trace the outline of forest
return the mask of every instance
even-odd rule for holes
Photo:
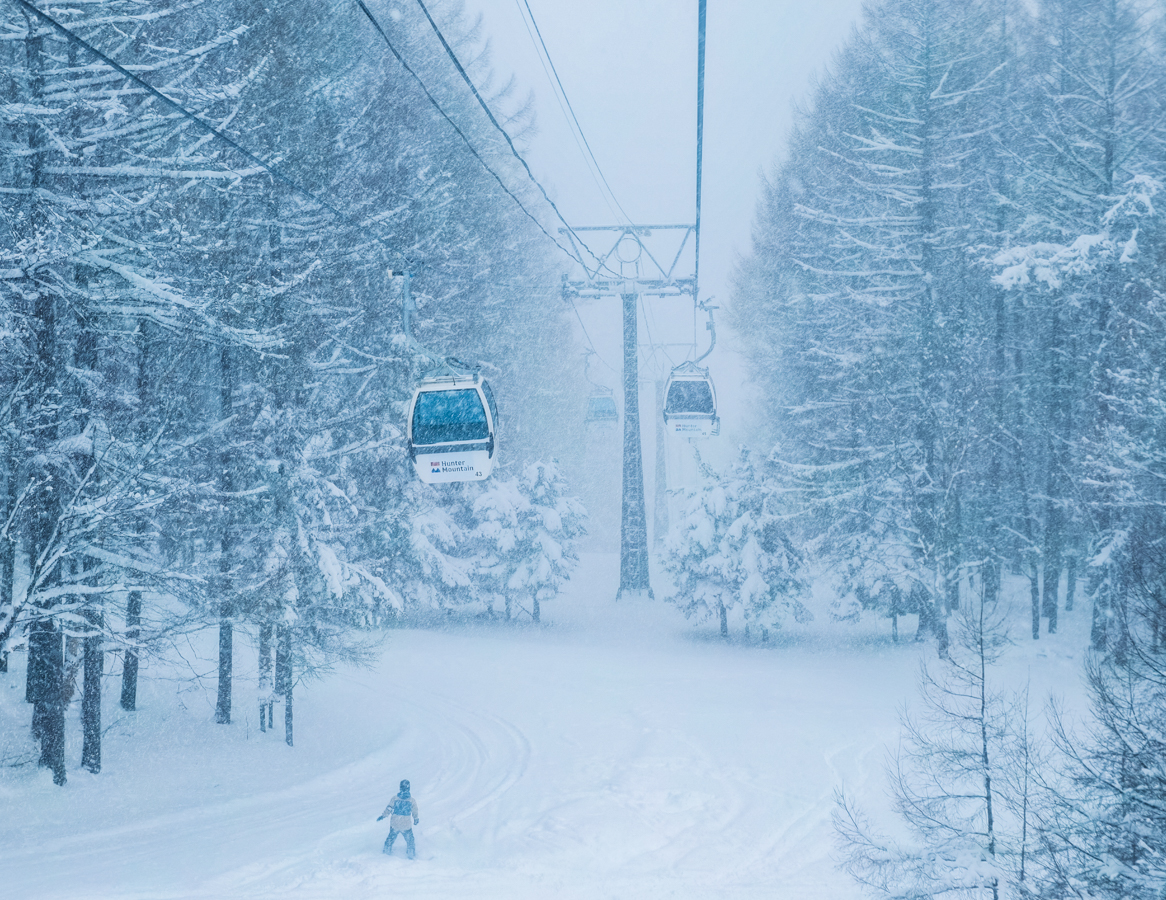
[[[12,2],[0,9],[0,134],[4,200],[0,226],[0,374],[4,451],[0,554],[0,668],[14,648],[29,650],[27,696],[43,764],[65,782],[64,711],[80,681],[86,769],[101,769],[101,675],[108,655],[121,659],[121,707],[134,710],[139,657],[196,628],[217,627],[219,636],[218,722],[231,722],[233,632],[239,627],[258,640],[269,695],[285,701],[287,741],[292,742],[292,689],[300,676],[367,652],[368,635],[412,603],[436,610],[464,607],[512,611],[512,599],[537,618],[540,593],[553,592],[571,565],[558,544],[581,531],[584,511],[567,497],[554,455],[570,458],[574,432],[544,415],[547,408],[582,409],[568,386],[579,364],[553,350],[573,341],[545,239],[508,154],[456,79],[430,52],[436,41],[422,17],[390,20],[395,44],[381,43],[370,19],[316,3],[113,2],[75,4],[49,18]],[[416,482],[403,449],[404,407],[424,365],[402,334],[403,272],[411,273],[418,339],[479,364],[500,385],[515,464],[486,491],[434,493]],[[484,43],[456,4],[449,4],[443,26],[520,139],[531,117],[506,84],[494,84]]]
[[[336,668],[375,664],[386,628],[470,621],[535,624],[576,572],[589,517],[570,478],[585,468],[587,373],[546,198],[519,153],[536,135],[535,111],[492,57],[481,25],[455,0],[425,6],[284,0],[86,0],[54,7],[0,0],[0,673],[19,655],[37,765],[68,783],[71,710],[80,705],[81,768],[102,772],[103,692],[115,684],[121,711],[137,709],[140,668],[194,634],[215,634],[215,723],[238,721],[236,649],[257,654],[259,729],[273,730],[276,705],[290,746],[296,686]],[[726,316],[746,359],[757,419],[735,465],[718,472],[694,451],[699,485],[671,491],[671,529],[657,534],[652,563],[662,599],[744,662],[750,699],[771,687],[746,655],[762,646],[794,658],[798,629],[887,623],[899,650],[904,619],[928,645],[916,711],[904,714],[888,767],[890,810],[871,810],[842,786],[831,803],[837,863],[873,897],[1161,898],[1166,890],[1166,296],[1166,14],[1154,0],[871,0],[849,39],[822,70],[760,190],[751,246],[738,263]],[[416,343],[476,364],[496,388],[508,448],[489,482],[434,490],[415,478],[405,448],[405,407],[427,364]],[[1071,614],[1089,617],[1084,720],[1030,692],[1008,660],[1009,604],[1022,594],[1026,646],[1053,644]],[[453,52],[501,121],[486,116],[447,57]],[[547,688],[526,671],[522,691]]]
[[[917,778],[892,775],[897,807],[932,853],[896,855],[845,808],[843,828],[853,871],[888,897],[921,897],[991,886],[991,896],[1157,897],[1166,876],[1166,822],[1160,800],[1166,774],[1166,633],[1166,415],[1162,382],[1166,327],[1162,269],[1166,254],[1166,26],[1160,5],[1119,0],[1041,0],[1037,3],[888,0],[867,5],[862,24],[821,75],[759,203],[752,250],[739,268],[732,312],[766,403],[765,491],[800,547],[837,575],[839,613],[918,614],[921,630],[934,636],[952,677],[924,676],[930,711],[969,740],[948,746],[933,727],[909,726]],[[1091,620],[1089,675],[1095,731],[1080,741],[1054,723],[1050,753],[1039,766],[1016,710],[992,712],[987,679],[1003,576],[1026,583],[1033,640],[1058,631],[1059,614],[1085,599]],[[961,654],[949,646],[948,621],[969,616],[968,607],[988,613],[960,628]],[[939,769],[977,795],[935,796]],[[986,861],[978,877],[953,861],[970,853]],[[1014,815],[1011,847],[994,831]]]

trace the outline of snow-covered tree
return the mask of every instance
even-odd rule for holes
[[[967,477],[969,460],[985,453],[988,439],[982,395],[991,330],[979,298],[971,250],[995,225],[996,199],[985,189],[998,166],[992,110],[1008,91],[1000,49],[1002,18],[992,4],[920,0],[888,0],[866,6],[864,22],[823,79],[790,142],[790,153],[768,184],[754,237],[755,253],[742,267],[733,309],[739,332],[750,335],[755,368],[766,387],[776,450],[791,495],[800,495],[801,533],[835,548],[843,560],[874,531],[889,554],[914,559],[914,581],[926,588],[936,615],[927,617],[942,643],[945,612],[957,605],[962,562],[966,545],[982,542],[963,515],[976,502],[977,482]]]
[[[402,450],[403,407],[419,365],[400,333],[400,269],[414,267],[418,335],[435,350],[480,360],[494,381],[507,423],[502,452],[569,450],[572,438],[532,400],[557,404],[573,389],[561,349],[572,333],[564,310],[543,300],[556,290],[546,238],[481,165],[509,159],[448,61],[426,52],[433,35],[417,14],[387,20],[391,34],[465,135],[479,140],[475,156],[363,18],[304,0],[272,6],[245,0],[213,4],[112,2],[51,10],[61,28],[11,5],[0,11],[0,170],[13,203],[0,210],[0,419],[6,444],[0,557],[0,657],[34,633],[32,656],[62,644],[65,632],[85,641],[93,675],[102,672],[102,641],[123,650],[122,705],[136,706],[137,658],[161,635],[209,625],[219,628],[218,721],[230,723],[235,629],[257,631],[263,680],[290,688],[298,674],[360,647],[360,632],[392,614],[409,583],[407,522],[420,507]],[[490,83],[489,54],[458,2],[436,6],[443,27],[511,128],[525,129],[530,117]],[[60,692],[49,687],[34,718],[63,780]],[[13,574],[20,556],[31,559],[31,590],[15,597]],[[54,684],[63,664],[36,662],[33,686]],[[195,123],[185,111],[266,160],[262,165]],[[339,217],[288,182],[295,182],[344,212]],[[511,188],[524,197],[534,189],[519,178]],[[86,735],[100,735],[99,723],[87,716]],[[150,593],[168,601],[142,609]],[[126,68],[103,61],[86,43]],[[136,78],[164,92],[167,104]]]
[[[1166,310],[1159,282],[1159,262],[1166,245],[1166,235],[1159,210],[1162,182],[1150,176],[1134,176],[1098,223],[1098,229],[1064,244],[1045,242],[1008,249],[997,256],[997,283],[1008,290],[1048,296],[1051,302],[1074,308],[1105,298],[1092,329],[1086,369],[1088,395],[1096,399],[1086,408],[1088,428],[1078,423],[1070,445],[1077,479],[1088,487],[1076,489],[1076,502],[1094,523],[1090,571],[1090,591],[1094,596],[1093,645],[1104,647],[1113,607],[1124,595],[1128,577],[1122,570],[1138,563],[1121,551],[1158,532],[1166,512],[1166,497],[1160,484],[1166,461],[1160,444],[1166,419],[1161,403],[1160,356],[1166,341]]]
[[[473,533],[484,545],[480,571],[491,578],[503,595],[507,619],[511,614],[512,603],[527,600],[531,605],[530,613],[534,622],[541,621],[540,603],[556,597],[578,563],[576,541],[585,534],[586,512],[579,500],[565,494],[566,484],[556,463],[537,461],[526,466],[519,478],[487,491],[475,503],[476,526]],[[509,498],[499,504],[495,496]]]
[[[159,499],[183,491],[179,447],[196,441],[197,428],[152,429],[160,417],[176,424],[184,413],[163,399],[155,386],[133,378],[140,346],[134,332],[147,321],[179,337],[167,355],[173,368],[189,357],[185,343],[228,335],[218,326],[201,270],[177,265],[187,251],[157,219],[176,189],[197,192],[197,185],[240,178],[239,173],[213,172],[179,116],[81,45],[83,39],[100,46],[125,45],[127,33],[152,26],[164,31],[187,11],[180,4],[157,10],[115,1],[96,7],[56,11],[65,30],[86,38],[73,40],[42,18],[12,6],[1,12],[4,94],[0,128],[11,195],[5,229],[13,238],[6,277],[0,281],[26,351],[9,358],[24,392],[8,429],[8,502],[4,517],[19,533],[8,532],[29,559],[30,581],[24,598],[15,597],[6,565],[0,645],[28,628],[39,635],[28,647],[33,658],[44,648],[56,660],[55,645],[67,632],[86,641],[85,765],[99,769],[101,639],[118,636],[105,609],[113,597],[140,597],[142,584],[168,570],[148,551],[154,532],[145,522],[159,509]],[[221,22],[196,16],[182,20],[199,49],[187,54],[165,40],[137,45],[139,72],[182,85],[175,93],[205,114],[222,98],[198,96],[190,76],[223,46]],[[61,672],[36,660],[30,693],[38,707],[34,719],[50,745],[55,780],[63,781],[63,708],[52,685]]]
[[[948,657],[921,668],[920,691],[923,707],[918,713],[903,713],[903,739],[887,769],[896,810],[906,837],[894,840],[883,835],[845,793],[840,793],[834,819],[845,869],[874,896],[897,898],[997,898],[1023,896],[1026,864],[1031,854],[1030,791],[1035,756],[1028,738],[1025,698],[1001,694],[993,682],[993,669],[1006,642],[1003,620],[995,606],[981,597],[958,608]]]
[[[1166,660],[1163,653],[1163,622],[1166,615],[1166,570],[1162,562],[1161,531],[1129,537],[1111,552],[1124,558],[1122,591],[1113,611],[1112,635],[1115,653],[1093,653],[1086,663],[1090,710],[1083,723],[1059,704],[1052,708],[1053,729],[1057,753],[1044,778],[1046,802],[1042,805],[1038,831],[1045,851],[1034,871],[1033,897],[1048,898],[1070,896],[1141,900],[1161,897],[1166,889],[1166,812],[1161,801],[1166,787]]]
[[[702,486],[686,496],[681,513],[671,527],[663,545],[661,564],[676,585],[671,599],[687,616],[701,622],[716,616],[723,636],[729,636],[728,615],[741,618],[745,628],[760,628],[763,635],[791,620],[807,621],[811,615],[802,602],[808,590],[804,559],[786,536],[784,521],[771,488],[749,454],[744,452],[733,470],[721,478],[704,465]]]
[[[500,605],[509,620],[517,606],[539,622],[541,603],[558,595],[577,563],[576,541],[585,533],[586,511],[577,499],[566,494],[566,484],[554,461],[528,463],[519,478],[492,478],[489,482],[442,486],[437,490],[417,489],[413,497],[426,496],[427,506],[412,517],[411,546],[415,574],[406,587],[407,596],[422,607],[493,614]]]
[[[887,0],[869,4],[854,37],[825,72],[758,204],[753,253],[739,268],[733,313],[767,397],[768,428],[800,536],[854,575],[845,586],[859,604],[884,575],[928,590],[942,650],[942,622],[974,581],[993,593],[1006,567],[1028,576],[1034,638],[1043,620],[1056,631],[1059,584],[1068,582],[1068,607],[1096,528],[1111,531],[1109,506],[1086,497],[1093,479],[1110,480],[1101,462],[1121,381],[1137,368],[1121,358],[1135,333],[1146,350],[1156,341],[1125,309],[1154,316],[1148,289],[1134,289],[1116,266],[1052,287],[1036,279],[999,289],[1000,250],[1045,247],[1050,256],[1074,246],[1084,223],[1100,222],[1136,178],[1162,179],[1164,60],[1160,17],[1142,0],[1050,0],[1032,5],[1005,0],[947,4],[938,0]],[[1144,222],[1139,245],[1154,240]]]

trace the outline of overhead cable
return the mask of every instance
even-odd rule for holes
[[[619,202],[603,172],[592,150],[563,85],[530,6],[528,0],[516,0],[524,7],[534,30],[532,40],[536,37],[554,80],[554,84],[558,86],[558,93],[562,98],[577,133],[590,160],[610,199],[629,225],[633,222]]]
[[[330,203],[273,164],[266,161],[203,119],[157,89],[47,14],[40,10],[27,0],[13,0],[18,4],[62,35],[71,42],[83,48],[129,80],[200,128],[222,141],[248,160],[261,168],[273,177],[309,199],[338,218],[361,230],[367,230],[367,226]],[[376,238],[400,259],[404,260],[403,254],[385,240]]]
[[[357,0],[358,5],[372,24],[392,54],[410,76],[414,78],[432,105],[454,130],[467,146],[471,153],[522,211],[562,252],[581,265],[582,260],[561,244],[526,207],[482,157],[467,136],[441,106],[420,77],[394,46],[378,20],[362,0]]]
[[[570,302],[578,320],[583,334],[592,353],[610,370],[614,373],[618,374],[618,370],[611,366],[598,352],[588,332],[573,298],[568,298]]]
[[[572,227],[566,220],[543,186],[534,175],[529,165],[517,149],[509,135],[499,122],[476,87],[422,0],[415,0],[422,11],[442,46],[446,54],[495,129],[501,134],[513,155],[523,167],[532,183],[536,186],[544,199],[567,230],[578,239]],[[598,266],[604,266],[603,262],[579,239],[579,243],[595,261]],[[373,17],[362,0],[357,0],[368,16]],[[388,39],[378,24],[378,28],[387,43]]]

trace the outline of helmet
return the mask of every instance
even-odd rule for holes
[[[400,782],[400,792],[407,794],[410,790],[410,784],[409,780],[405,779]]]

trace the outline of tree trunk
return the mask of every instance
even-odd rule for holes
[[[1047,633],[1052,634],[1056,633],[1058,625],[1058,593],[1062,561],[1063,537],[1062,512],[1050,498],[1047,502],[1041,593],[1041,607],[1042,615],[1047,618]],[[1049,490],[1053,490],[1055,486],[1051,484]]]
[[[6,610],[9,619],[4,629],[0,631],[0,647],[2,648],[14,624],[15,611],[14,602],[15,541],[8,535],[0,534],[0,612]],[[17,476],[12,464],[15,457],[12,446],[6,446],[9,465],[5,480],[4,503],[0,513],[3,517],[3,522],[7,523],[17,500]],[[8,672],[8,652],[0,649],[0,672]]]
[[[1046,476],[1043,560],[1042,612],[1048,621],[1047,629],[1049,634],[1057,633],[1057,616],[1059,580],[1065,542],[1065,515],[1061,502],[1072,491],[1065,481],[1069,465],[1066,449],[1072,441],[1070,408],[1066,372],[1067,347],[1064,321],[1060,307],[1054,303],[1051,310],[1046,356],[1048,363],[1045,436],[1047,472]]]
[[[288,746],[294,746],[293,737],[293,687],[289,685],[288,689],[285,695],[285,740]]]
[[[82,711],[83,744],[82,749],[82,766],[96,775],[101,769],[101,685],[104,663],[103,639],[101,632],[103,617],[99,611],[90,611],[87,616],[94,633],[84,639],[84,669]]]
[[[51,767],[56,785],[63,785],[66,780],[64,760],[64,707],[61,681],[64,664],[63,638],[47,608],[42,606],[29,632],[29,656],[26,699],[33,704],[32,733],[40,745],[39,765]],[[31,297],[34,364],[33,402],[50,406],[58,401],[57,321],[55,300],[35,279],[29,278],[26,296]],[[26,536],[32,585],[48,586],[53,573],[40,571],[58,522],[60,486],[52,467],[44,465],[30,472],[29,523]],[[30,19],[25,48],[29,102],[39,105],[44,94],[43,56],[44,35]],[[35,198],[43,185],[43,134],[31,121],[28,133],[29,165],[29,196]],[[44,451],[57,440],[57,417],[50,411],[36,436],[37,450]],[[30,212],[31,236],[36,241],[47,239],[48,227],[42,206],[33,199]]]
[[[233,624],[228,615],[228,606],[225,601],[222,605],[219,627],[218,686],[215,722],[219,724],[230,724],[231,720],[233,653]]]
[[[533,596],[532,616],[533,622],[537,624],[540,623],[541,615],[539,601],[537,595]]]
[[[139,664],[138,642],[140,638],[142,595],[140,591],[130,591],[127,598],[125,619],[127,645],[123,655],[123,664],[120,706],[127,711],[136,711]],[[144,319],[139,321],[136,342],[138,357],[136,389],[140,410],[150,409],[153,403],[153,385],[151,381],[150,344],[147,332],[149,325]],[[150,429],[148,419],[144,416],[139,416],[136,426],[136,436],[140,446],[149,439]],[[145,534],[147,524],[142,516],[134,523],[139,534]]]
[[[1090,644],[1092,650],[1104,650],[1107,645],[1107,620],[1110,611],[1107,592],[1107,586],[1103,584],[1096,587],[1094,592],[1091,625]]]
[[[283,696],[285,704],[285,740],[289,746],[293,746],[293,708],[292,629],[285,625],[277,627],[277,640],[275,666],[275,692]]]
[[[726,608],[722,602],[718,602],[718,607],[720,626],[720,634],[723,638],[727,639],[729,635],[729,631],[727,621],[727,612]]]
[[[930,593],[922,584],[916,584],[912,589],[910,597],[911,606],[918,611],[919,618],[915,640],[920,641],[930,636],[935,638],[939,657],[943,659],[948,658],[949,648],[949,636],[945,610],[946,604],[942,595]]]
[[[64,754],[65,730],[64,726],[65,704],[63,692],[64,651],[62,634],[51,615],[51,600],[36,608],[39,618],[29,631],[29,664],[26,699],[34,704],[32,730],[41,747],[40,765],[52,768],[56,785],[63,785],[66,781]],[[41,570],[55,533],[59,514],[59,479],[51,468],[46,467],[30,476],[42,482],[31,498],[31,521],[28,528],[28,542],[32,583],[43,589],[59,581],[55,566],[46,572]]]
[[[127,597],[126,614],[126,632],[127,646],[124,652],[120,705],[124,710],[131,711],[136,709],[137,686],[139,666],[139,657],[136,645],[140,635],[142,597],[140,591],[131,591]]]
[[[995,604],[999,596],[1001,584],[1001,568],[996,559],[990,559],[983,565],[981,580],[981,590],[984,604],[991,606]]]
[[[29,662],[26,698],[33,704],[32,735],[40,744],[39,766],[52,768],[54,784],[62,785],[66,784],[63,677],[64,661],[63,636],[51,619],[44,618],[34,623],[29,633]]]
[[[220,489],[227,507],[220,537],[219,583],[220,603],[218,686],[215,720],[217,724],[229,724],[231,720],[231,698],[233,658],[233,626],[230,618],[233,612],[229,598],[231,587],[230,583],[233,543],[231,506],[235,501],[229,496],[233,487],[231,468],[232,461],[229,449],[225,451],[220,456]],[[233,413],[233,373],[230,347],[224,346],[220,353],[220,396],[221,408],[224,419]]]
[[[1042,614],[1047,620],[1047,634],[1056,634],[1058,626],[1058,595],[1060,576],[1060,555],[1058,551],[1053,559],[1051,554],[1046,556],[1042,582]],[[1046,542],[1046,553],[1048,547]]]
[[[1040,636],[1041,601],[1037,563],[1034,559],[1029,575],[1032,630],[1032,638],[1037,641]]]
[[[259,637],[259,723],[261,732],[266,732],[271,714],[272,698],[273,693],[271,647],[274,626],[269,622],[265,622],[260,626]]]
[[[938,656],[942,659],[949,659],[950,641],[946,614],[943,610],[936,608],[934,612],[933,626],[935,630]]]

